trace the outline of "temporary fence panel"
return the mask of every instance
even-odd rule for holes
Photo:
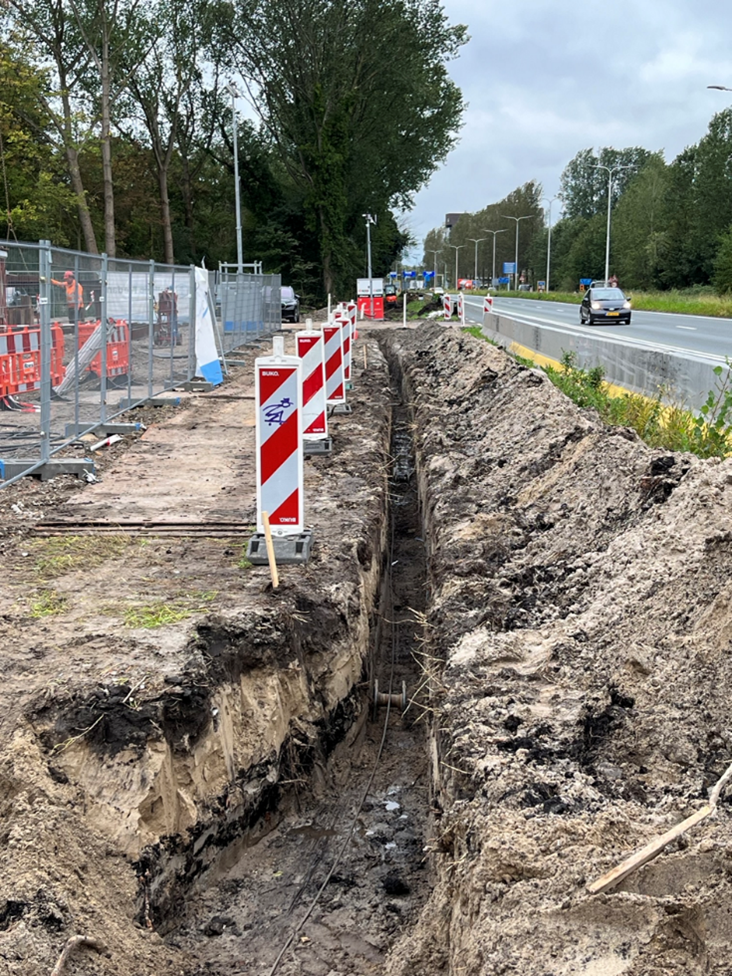
[[[302,368],[300,358],[292,356],[259,357],[255,361],[256,460],[257,527],[260,533],[264,532],[262,513],[267,512],[273,534],[284,535],[301,533],[304,528],[302,401]]]
[[[302,383],[303,389],[303,434],[307,439],[316,440],[328,438],[325,380],[324,341],[323,333],[318,330],[304,330],[296,333],[296,341],[297,355],[302,359],[303,377]]]

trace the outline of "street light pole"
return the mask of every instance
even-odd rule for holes
[[[619,165],[611,168],[601,164],[595,164],[594,168],[605,169],[608,173],[608,201],[607,218],[606,241],[605,274],[605,284],[607,284],[609,277],[610,239],[611,221],[612,187],[613,174],[623,169],[632,168],[628,165]]]
[[[373,292],[372,261],[370,227],[372,223],[376,223],[376,217],[369,213],[363,214],[366,222],[367,240],[367,260],[368,266],[370,318],[374,319]]]
[[[435,282],[435,286],[438,284],[436,279],[437,273],[437,256],[442,250],[434,250],[430,249],[425,251],[428,253],[433,253],[433,258],[434,264],[433,266]]]
[[[519,217],[508,215],[500,215],[506,219],[513,219],[516,223],[515,254],[515,260],[514,283],[515,290],[517,290],[518,280],[518,252],[519,230],[519,222],[524,219],[530,219],[535,215],[526,215]]]
[[[458,253],[461,248],[466,245],[448,245],[456,250],[455,278],[455,286],[457,289],[458,275]]]
[[[493,252],[492,271],[491,286],[492,286],[496,276],[495,272],[496,246],[496,235],[506,231],[505,229],[495,230],[486,229],[482,229],[484,232],[493,234]]]
[[[237,117],[235,99],[240,96],[235,84],[231,81],[226,86],[232,100],[233,132],[234,173],[235,185],[236,227],[237,249],[237,271],[240,276],[243,271],[243,257],[240,189],[238,163],[238,151],[237,142],[238,138],[237,127]]]
[[[475,261],[474,278],[477,279],[478,277],[478,244],[486,238],[482,238],[480,239],[467,239],[475,243]]]
[[[550,270],[551,248],[552,220],[552,203],[560,197],[556,195],[550,199],[542,196],[542,200],[548,202],[549,219],[548,232],[547,263],[546,280],[545,284],[547,293],[550,289]]]

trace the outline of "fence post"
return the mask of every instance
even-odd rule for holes
[[[196,373],[196,326],[197,302],[195,266],[190,264],[189,271],[189,340],[188,369],[187,380],[192,380]],[[211,324],[215,330],[215,322]]]
[[[105,423],[107,418],[106,414],[107,400],[107,336],[108,332],[107,309],[108,265],[108,256],[105,252],[101,254],[101,270],[100,321],[101,327],[100,374],[100,422]]]
[[[40,434],[40,461],[47,462],[50,458],[51,410],[51,351],[52,345],[50,295],[51,287],[51,243],[47,240],[39,241],[39,304],[41,371]]]
[[[154,346],[155,312],[155,262],[151,259],[149,263],[149,306],[148,310],[149,320],[148,351],[149,358],[148,367],[148,397],[152,399],[153,393],[153,368]]]

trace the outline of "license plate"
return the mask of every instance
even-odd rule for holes
[[[608,317],[609,316],[619,316],[619,312],[615,311],[610,311],[606,313]]]

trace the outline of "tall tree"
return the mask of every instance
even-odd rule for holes
[[[239,0],[227,35],[236,68],[240,71],[262,122],[278,148],[289,178],[302,189],[308,225],[319,239],[324,291],[333,291],[336,282],[355,272],[352,229],[360,227],[363,212],[384,214],[392,207],[410,207],[413,197],[452,147],[463,112],[462,96],[447,74],[446,62],[455,55],[466,37],[464,28],[450,25],[438,0],[352,0],[348,4],[319,0]]]
[[[560,194],[567,217],[590,217],[607,209],[609,176],[608,169],[613,170],[611,206],[615,204],[629,182],[647,162],[651,152],[641,147],[633,147],[620,150],[604,147],[597,156],[592,149],[581,150],[565,168],[560,179]]]

